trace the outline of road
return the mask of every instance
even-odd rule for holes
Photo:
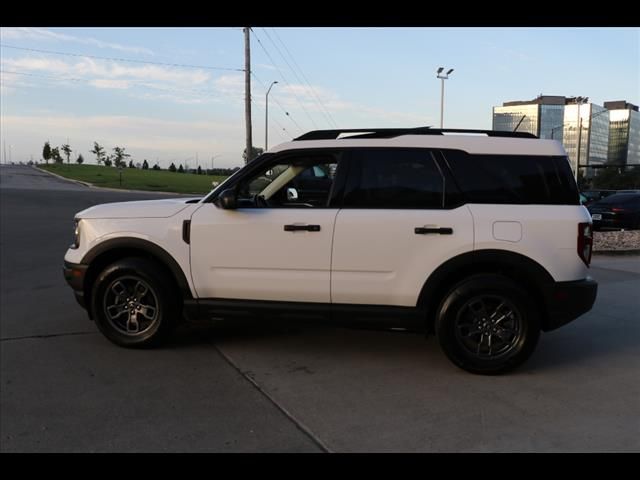
[[[594,310],[560,330],[544,334],[532,359],[515,373],[494,377],[474,376],[456,368],[445,358],[434,339],[400,332],[361,330],[297,323],[260,325],[259,320],[211,326],[183,327],[172,342],[161,349],[137,351],[118,348],[105,340],[74,299],[61,274],[62,258],[71,238],[73,213],[96,203],[167,197],[163,195],[93,189],[56,179],[28,167],[1,166],[0,175],[0,452],[102,451],[313,452],[413,451],[511,452],[640,451],[640,257],[595,257],[591,274],[601,285]]]

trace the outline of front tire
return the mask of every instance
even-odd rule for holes
[[[179,299],[168,275],[156,262],[143,258],[132,257],[119,260],[105,268],[96,279],[92,294],[92,306],[98,328],[110,341],[122,347],[135,348],[156,346],[168,337],[180,316]]]
[[[540,322],[539,315],[529,295],[517,284],[504,276],[484,274],[471,276],[453,287],[441,302],[436,319],[436,335],[443,350],[449,359],[457,366],[472,373],[483,374],[499,374],[512,370],[526,361],[534,351],[540,335]]]

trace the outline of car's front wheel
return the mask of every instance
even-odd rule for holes
[[[529,295],[513,281],[501,275],[486,274],[472,276],[454,286],[442,301],[436,318],[436,334],[443,350],[453,363],[469,372],[483,374],[496,374],[508,371],[518,366],[527,360],[533,352],[540,336],[540,322],[538,313]]]
[[[168,336],[180,315],[178,298],[168,275],[157,263],[145,258],[132,257],[119,260],[105,268],[99,275],[93,287],[92,306],[98,328],[111,342],[124,347],[143,347],[156,345]]]

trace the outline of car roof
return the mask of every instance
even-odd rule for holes
[[[416,135],[412,134],[400,135],[389,138],[344,138],[313,140],[297,140],[280,144],[270,149],[268,153],[276,153],[289,150],[310,149],[367,147],[374,148],[430,148],[462,150],[472,154],[529,155],[566,156],[566,152],[559,141],[520,137],[495,137],[483,135],[457,133],[459,134],[433,135]]]

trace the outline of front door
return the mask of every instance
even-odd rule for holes
[[[332,183],[327,183],[323,192],[314,191],[312,200],[292,187],[297,177],[311,168],[321,168],[333,177],[339,154],[301,154],[273,160],[258,173],[236,185],[238,208],[234,210],[225,210],[212,203],[204,203],[193,215],[191,221],[191,268],[194,285],[199,298],[237,299],[297,302],[330,302],[330,265],[333,229],[338,210],[329,206]]]

